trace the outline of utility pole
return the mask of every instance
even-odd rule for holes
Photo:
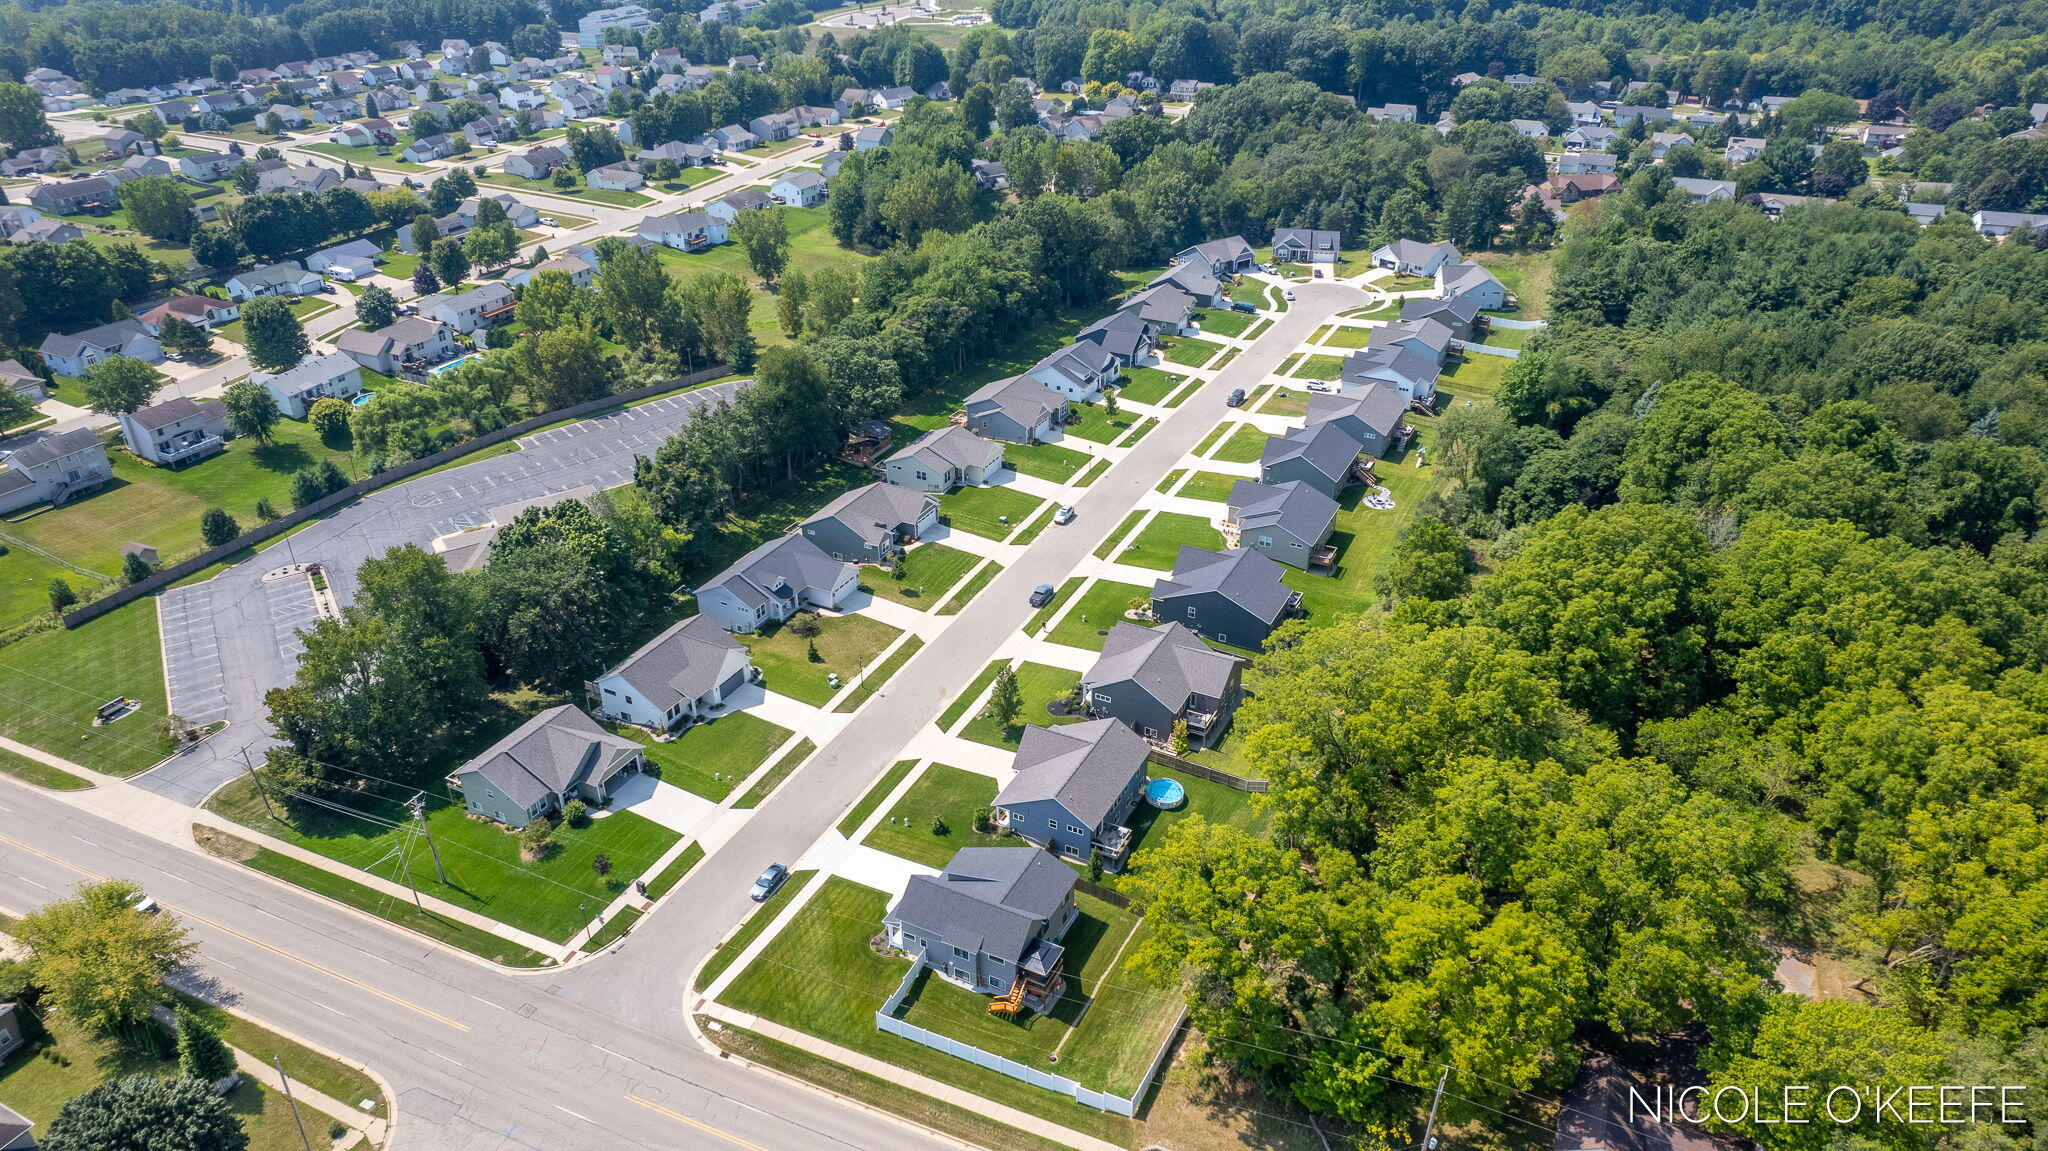
[[[277,820],[275,812],[271,805],[263,782],[250,761],[247,746],[239,749],[240,755],[260,797],[264,804],[267,816],[273,820]]]
[[[1450,1069],[1447,1064],[1441,1073],[1437,1084],[1424,1134],[1421,1151],[1434,1151],[1436,1144],[1433,1134],[1433,1129],[1437,1117],[1438,1109]]]
[[[311,1143],[306,1131],[294,1096],[290,1087],[289,1078],[282,1069],[280,1056],[274,1053],[273,1060],[279,1075],[283,1091],[291,1107],[295,1123],[306,1151],[313,1151]]]
[[[425,837],[437,869],[437,874],[442,885],[448,887],[449,881],[436,845],[424,817],[424,792],[419,792],[407,803],[415,823]]]

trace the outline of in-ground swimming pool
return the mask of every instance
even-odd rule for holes
[[[429,369],[430,374],[440,374],[454,369],[472,357],[465,355]]]
[[[1144,792],[1146,801],[1156,808],[1171,809],[1179,806],[1185,799],[1185,788],[1180,782],[1171,778],[1161,777],[1152,779],[1145,785]]]

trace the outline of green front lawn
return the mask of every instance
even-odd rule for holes
[[[344,160],[359,166],[370,166],[406,172],[427,172],[431,170],[427,166],[404,161],[398,157],[403,147],[377,146],[350,146],[327,142],[300,145],[301,149]]]
[[[1104,405],[1078,405],[1072,409],[1077,419],[1065,427],[1066,434],[1103,444],[1111,444],[1121,437],[1141,418],[1131,412],[1120,411],[1112,417]]]
[[[1235,484],[1246,478],[1214,472],[1198,472],[1187,479],[1176,494],[1188,498],[1220,502],[1226,501]]]
[[[976,846],[1030,846],[1021,839],[977,832],[973,826],[977,814],[990,808],[998,791],[996,781],[987,775],[932,763],[863,841],[864,845],[935,868],[944,868],[959,849]]]
[[[1297,378],[1316,380],[1335,380],[1341,375],[1344,363],[1341,358],[1325,355],[1309,355],[1296,365],[1291,374]]]
[[[1047,638],[1056,644],[1101,651],[1107,638],[1102,634],[1124,619],[1124,614],[1134,599],[1149,600],[1149,589],[1116,581],[1098,580],[1082,592],[1072,609],[1056,624]]]
[[[1202,366],[1224,349],[1224,345],[1188,336],[1176,337],[1164,355],[1168,361],[1185,366],[1197,368]]]
[[[1239,423],[1226,440],[1210,454],[1210,458],[1224,462],[1249,463],[1259,461],[1269,434],[1249,423]]]
[[[1267,397],[1255,410],[1260,413],[1296,417],[1305,415],[1308,405],[1309,393],[1299,389],[1275,386]]]
[[[749,809],[756,807],[770,795],[795,768],[816,752],[816,746],[812,740],[805,738],[788,751],[750,787],[747,793],[734,803],[734,808]]]
[[[112,580],[121,570],[120,546],[132,540],[156,547],[164,563],[175,562],[203,550],[198,521],[209,507],[222,507],[245,528],[257,525],[256,502],[266,498],[278,512],[290,511],[290,476],[294,471],[330,458],[353,480],[361,470],[344,443],[325,445],[306,422],[283,420],[274,429],[271,445],[240,438],[229,443],[223,452],[176,470],[151,465],[117,448],[109,452],[115,478],[103,487],[61,506],[0,527],[0,532]],[[51,576],[61,575],[77,589],[100,582],[74,571],[63,571],[26,547],[12,545],[0,563],[0,627],[48,610],[46,591]]]
[[[1071,1099],[980,1068],[942,1052],[875,1030],[873,1013],[895,991],[908,966],[904,959],[876,956],[867,941],[880,928],[889,894],[833,876],[720,997],[726,1005],[958,1086],[998,1102],[1049,1118],[1120,1145],[1129,1145],[1135,1126],[1130,1120],[1075,1106]]]
[[[0,649],[0,734],[101,772],[128,777],[147,769],[170,754],[170,745],[156,730],[165,712],[165,685],[155,599],[147,598],[122,607],[76,629],[44,631]],[[97,707],[119,696],[138,701],[140,708],[105,726],[93,726]]]
[[[998,660],[987,665],[964,690],[952,700],[936,722],[941,731],[950,731],[954,724],[989,686],[1006,662]]]
[[[251,782],[241,779],[224,787],[207,804],[208,810],[351,867],[403,883],[406,870],[419,891],[550,940],[563,941],[583,927],[680,838],[674,831],[627,811],[591,819],[585,828],[558,827],[552,852],[544,860],[522,861],[517,835],[493,822],[471,817],[436,787],[428,790],[427,826],[436,843],[449,880],[441,883],[431,856],[412,850],[402,867],[395,853],[405,833],[386,824],[407,821],[397,787],[386,800],[366,791],[336,798],[348,812],[317,810],[294,816],[291,823],[270,819]],[[592,870],[592,860],[602,852],[615,863],[610,874],[600,877]]]
[[[1186,382],[1187,377],[1167,372],[1159,368],[1147,366],[1134,368],[1127,371],[1119,392],[1120,399],[1139,403],[1158,404]]]
[[[1319,342],[1331,346],[1350,348],[1363,348],[1368,346],[1373,329],[1345,326],[1338,326]]]
[[[1223,550],[1224,543],[1220,532],[1208,521],[1194,516],[1172,512],[1160,512],[1127,544],[1113,558],[1116,562],[1165,571],[1171,570],[1182,546],[1187,545],[1214,550]]]
[[[1005,444],[1004,454],[1010,468],[1021,475],[1026,475],[1056,483],[1064,483],[1093,458],[1085,452],[1053,444],[1020,445]]]
[[[976,555],[936,543],[925,543],[908,550],[902,559],[903,579],[897,580],[885,569],[863,569],[862,586],[877,596],[921,610],[927,610],[944,601],[947,594],[979,559]]]
[[[857,676],[851,690],[843,694],[833,710],[842,713],[855,711],[884,686],[895,673],[916,654],[923,645],[923,640],[913,634],[905,640],[890,654],[879,663],[871,665]]]
[[[1203,331],[1222,336],[1238,337],[1256,320],[1255,315],[1236,311],[1204,308],[1197,311],[1197,323]]]
[[[837,829],[843,837],[850,837],[876,808],[886,799],[888,795],[916,765],[917,760],[904,760],[896,763],[883,776],[839,821]]]
[[[1071,694],[1079,684],[1079,674],[1062,668],[1027,662],[1015,668],[1022,705],[1015,720],[1006,727],[998,726],[994,718],[980,713],[957,734],[968,739],[1013,750],[1017,747],[1025,724],[1054,725],[1082,721],[1082,715],[1054,716],[1048,710],[1048,705]]]
[[[1043,500],[1017,489],[1006,487],[963,487],[940,497],[941,513],[952,528],[995,540],[1004,540],[1026,519],[1043,505]]]
[[[309,318],[323,314],[338,306],[334,300],[324,295],[302,295],[291,298],[290,311],[302,322]],[[244,343],[246,327],[242,320],[238,319],[213,330],[216,335],[237,345]]]
[[[769,625],[759,634],[738,636],[749,648],[753,661],[763,674],[763,687],[815,706],[825,706],[838,691],[827,678],[836,671],[843,685],[899,634],[896,628],[867,616],[845,615],[832,617],[818,616],[819,632],[813,637],[798,636],[785,625]],[[814,662],[808,654],[814,645],[819,658]]]
[[[814,870],[803,870],[792,873],[761,906],[744,920],[734,932],[718,945],[700,970],[694,982],[694,990],[702,991],[718,978],[730,965],[819,874]]]
[[[745,712],[738,712],[691,726],[672,741],[656,742],[638,728],[611,724],[613,731],[642,743],[648,761],[662,780],[715,802],[723,800],[739,782],[747,777],[792,734],[786,729]]]
[[[938,609],[938,614],[943,615],[957,614],[997,575],[1003,570],[1002,565],[993,561],[988,561]]]
[[[4,748],[0,748],[0,773],[37,787],[61,791],[82,790],[94,786],[86,780],[74,774]]]
[[[550,179],[533,181],[499,171],[492,171],[477,179],[479,183],[494,185],[550,196],[561,197],[617,207],[639,207],[654,203],[653,199],[637,191],[589,188],[579,175],[572,187],[565,189],[556,187]]]

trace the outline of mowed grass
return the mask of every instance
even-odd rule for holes
[[[674,831],[627,811],[592,819],[585,828],[558,827],[553,850],[545,859],[522,861],[517,835],[494,823],[470,817],[435,788],[428,791],[427,825],[439,848],[449,881],[441,882],[432,858],[414,850],[401,865],[395,851],[405,833],[386,822],[408,822],[402,803],[361,793],[336,800],[351,811],[310,811],[293,816],[291,823],[271,819],[249,780],[239,780],[224,787],[206,804],[209,811],[386,880],[405,881],[406,873],[421,892],[558,943],[584,926],[680,838]],[[600,878],[590,865],[599,853],[609,855],[615,867]]]
[[[1275,386],[1264,400],[1254,409],[1260,413],[1296,417],[1305,415],[1308,405],[1309,394],[1305,391],[1287,387]]]
[[[1546,252],[1519,254],[1485,252],[1472,254],[1469,259],[1486,267],[1518,301],[1520,307],[1511,314],[1524,319],[1540,319],[1546,316],[1555,273],[1556,249]]]
[[[1224,542],[1220,533],[1209,521],[1182,513],[1160,512],[1136,536],[1112,557],[1116,562],[1165,571],[1171,570],[1182,546],[1187,545],[1213,550],[1223,550]]]
[[[1083,591],[1065,616],[1055,625],[1047,638],[1054,643],[1097,651],[1102,650],[1107,636],[1102,634],[1124,619],[1124,613],[1134,600],[1149,600],[1149,589],[1116,581],[1098,580]]]
[[[976,846],[1029,846],[1024,840],[977,832],[972,825],[977,814],[991,806],[998,791],[996,781],[987,775],[932,763],[863,841],[863,845],[934,868],[943,868],[959,849]]]
[[[906,959],[877,957],[867,942],[880,927],[889,894],[833,876],[729,986],[719,1000],[735,1009],[767,1019],[949,1083],[1029,1113],[1055,1116],[1062,1124],[1126,1146],[1135,1128],[1130,1120],[1075,1106],[1069,1098],[978,1067],[955,1057],[874,1029],[874,1012],[896,988],[908,967]]]
[[[722,800],[792,734],[788,730],[745,712],[738,712],[691,726],[675,739],[657,743],[637,728],[614,724],[611,729],[642,744],[649,764],[658,770],[660,779],[717,803]]]
[[[261,522],[255,511],[258,500],[267,499],[278,512],[290,511],[290,476],[294,471],[330,459],[354,480],[361,472],[345,445],[325,445],[307,423],[282,419],[274,430],[272,445],[261,445],[250,439],[236,439],[220,454],[177,470],[152,466],[117,448],[109,451],[115,479],[91,494],[0,528],[3,533],[111,580],[121,572],[120,546],[132,540],[156,547],[165,565],[203,551],[198,522],[209,507],[223,507],[245,530]],[[0,626],[46,611],[50,562],[18,545],[0,560],[0,601],[12,605],[18,613],[0,617]],[[96,581],[72,571],[60,573],[76,588],[93,587]]]
[[[941,513],[952,528],[994,540],[1004,540],[1043,505],[1044,501],[1018,489],[1006,487],[963,487],[940,497]]]
[[[903,579],[897,579],[885,568],[863,568],[862,586],[877,596],[921,610],[927,610],[944,601],[947,594],[979,559],[976,555],[937,543],[924,543],[908,550],[902,559]]]
[[[1072,409],[1078,418],[1064,429],[1066,434],[1104,444],[1115,443],[1141,418],[1127,410],[1111,416],[1104,405],[1081,405]]]
[[[0,775],[4,775],[38,787],[61,791],[82,790],[94,786],[86,779],[5,748],[0,748]]]
[[[1119,394],[1121,399],[1139,403],[1158,404],[1186,382],[1187,377],[1167,372],[1157,367],[1145,366],[1127,370]]]
[[[838,823],[837,829],[841,835],[849,838],[917,764],[918,760],[903,760],[893,765],[874,786],[853,805]]]
[[[989,686],[1007,662],[998,660],[987,665],[963,691],[952,700],[936,722],[939,729],[949,731],[958,720]]]
[[[151,597],[126,605],[78,628],[44,631],[0,649],[0,734],[88,768],[113,775],[130,776],[147,769],[170,754],[170,745],[156,730],[166,710],[165,687],[155,598]],[[112,723],[96,727],[92,722],[98,706],[119,696],[138,701],[139,708]]]
[[[1210,454],[1210,458],[1224,462],[1250,463],[1259,460],[1269,434],[1249,423],[1239,423],[1235,430]]]
[[[1004,445],[1004,453],[1010,469],[1022,475],[1026,475],[1056,483],[1064,483],[1091,460],[1089,453],[1053,444],[1017,445]]]
[[[1349,348],[1365,348],[1368,344],[1373,329],[1345,326],[1337,326],[1318,342],[1330,346]]]
[[[700,970],[694,982],[694,989],[701,992],[719,977],[731,964],[819,874],[814,869],[793,872],[734,932],[718,945]]]
[[[1240,336],[1257,319],[1254,314],[1205,308],[1197,311],[1197,321],[1200,329],[1213,334],[1232,337]]]
[[[1128,823],[1134,837],[1122,873],[1105,874],[1099,883],[1119,890],[1131,877],[1141,873],[1147,864],[1145,849],[1163,844],[1167,828],[1197,814],[1212,823],[1227,825],[1256,835],[1262,834],[1270,824],[1270,817],[1259,811],[1252,793],[1154,764],[1147,767],[1148,776],[1171,778],[1181,783],[1187,795],[1184,803],[1169,811],[1163,811],[1148,802],[1139,802]]]
[[[1055,716],[1048,711],[1049,704],[1072,693],[1078,686],[1080,674],[1061,668],[1027,662],[1015,668],[1022,703],[1016,719],[1006,726],[998,725],[994,718],[985,714],[978,714],[959,733],[962,737],[995,746],[1016,750],[1025,724],[1055,725],[1082,721],[1081,715]]]
[[[1227,500],[1230,492],[1236,483],[1241,482],[1247,478],[1214,472],[1198,472],[1187,479],[1176,494],[1188,498],[1220,502]]]
[[[338,305],[333,298],[323,295],[303,295],[290,298],[290,311],[301,321],[333,311]],[[244,344],[246,337],[246,326],[242,320],[238,319],[214,329],[215,335],[236,345]],[[233,354],[234,348],[217,349]]]
[[[1193,368],[1200,368],[1224,349],[1224,345],[1188,336],[1177,337],[1165,353],[1165,358],[1170,362]]]
[[[748,792],[733,804],[734,808],[747,809],[759,806],[789,775],[799,765],[816,752],[816,744],[807,737],[790,749],[749,788]]]
[[[636,191],[589,188],[579,176],[572,188],[562,189],[554,186],[551,179],[535,181],[500,171],[494,171],[477,178],[478,182],[536,194],[580,200],[587,203],[623,207],[640,207],[654,202],[652,198]],[[539,201],[535,206],[546,214]]]
[[[1322,355],[1309,355],[1296,365],[1291,374],[1297,378],[1317,380],[1333,380],[1338,378],[1342,371],[1344,361],[1334,356]]]
[[[912,634],[879,663],[870,665],[857,675],[851,690],[843,694],[833,709],[840,713],[855,711],[884,686],[897,671],[914,656],[923,645],[923,639]]]
[[[785,625],[766,629],[761,634],[738,636],[749,648],[754,664],[762,670],[764,688],[815,706],[825,706],[838,691],[827,678],[836,671],[842,684],[852,679],[864,661],[870,661],[899,634],[896,628],[873,618],[853,614],[830,617],[817,617],[820,631],[813,637],[798,636]],[[820,658],[813,662],[808,655],[813,644]]]

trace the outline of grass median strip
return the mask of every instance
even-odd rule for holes
[[[941,730],[949,730],[959,718],[991,684],[1003,666],[1007,666],[1007,661],[998,660],[990,663],[975,678],[962,693],[952,701],[937,722]]]
[[[841,835],[849,838],[911,770],[918,760],[903,760],[895,764],[884,775],[847,813],[836,826]]]
[[[752,808],[757,806],[802,762],[817,750],[815,743],[807,737],[778,760],[744,796],[733,804],[735,808]]]
[[[951,615],[959,613],[991,580],[1003,570],[1001,565],[990,560],[958,590],[952,596],[938,611],[938,615]]]
[[[662,871],[654,880],[648,883],[646,894],[649,899],[657,900],[666,895],[699,862],[704,858],[706,853],[700,842],[691,842],[680,855],[667,866]]]
[[[870,668],[860,675],[857,683],[841,699],[833,711],[842,713],[854,711],[887,684],[888,680],[923,646],[923,639],[913,635],[907,638],[896,650],[879,664]]]
[[[637,907],[624,907],[584,944],[582,950],[594,953],[600,951],[625,934],[644,915]]]
[[[83,790],[93,786],[90,782],[73,774],[4,748],[0,748],[0,773],[37,787],[61,791]]]

